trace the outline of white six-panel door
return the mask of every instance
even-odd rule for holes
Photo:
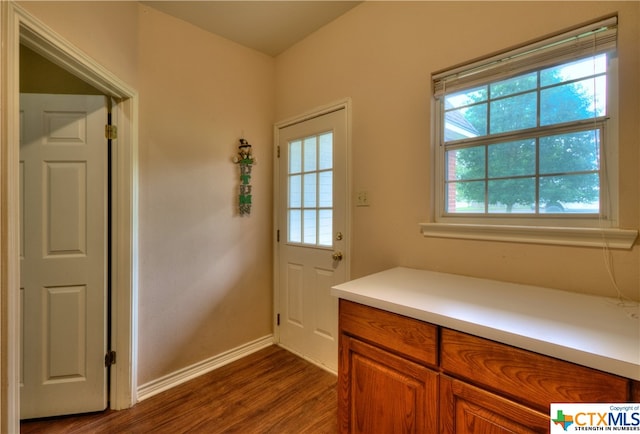
[[[280,316],[279,339],[281,345],[333,371],[337,371],[338,315],[338,300],[331,296],[330,290],[333,285],[344,282],[347,277],[347,209],[347,140],[346,109],[342,108],[333,112],[278,129],[279,162],[278,185],[279,196],[278,211],[279,237],[278,248],[278,299],[276,305]]]
[[[103,131],[107,117],[105,96],[21,94],[21,146],[20,150],[21,224],[21,313],[22,318],[21,419],[103,410],[107,404],[107,372],[104,361],[106,351],[107,203],[107,142]]]

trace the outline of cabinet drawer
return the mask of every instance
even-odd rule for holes
[[[556,359],[447,329],[442,329],[441,338],[441,366],[443,371],[489,389],[517,399],[547,412],[551,402],[624,402],[628,399],[629,381],[623,378]]]
[[[438,360],[437,353],[438,331],[436,326],[399,315],[345,300],[340,299],[340,315],[339,324],[341,332],[369,342],[411,359],[422,364],[437,366]]]

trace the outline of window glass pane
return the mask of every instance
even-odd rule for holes
[[[603,76],[548,88],[541,91],[541,106],[540,121],[541,125],[550,125],[567,122],[592,118],[606,114],[606,78]]]
[[[496,98],[522,92],[533,90],[537,88],[537,75],[536,71],[531,73],[496,82],[490,85],[490,92],[491,98]]]
[[[493,134],[535,127],[537,120],[537,92],[531,92],[524,94],[497,100],[491,102],[490,115],[490,132]]]
[[[302,202],[301,175],[294,175],[289,177],[289,202],[288,206],[291,208],[297,208],[301,207]]]
[[[302,241],[301,210],[289,210],[288,215],[288,242],[300,242]]]
[[[541,212],[552,213],[599,213],[599,182],[597,173],[592,174],[584,174],[557,176],[541,177],[539,191]]]
[[[303,242],[307,244],[316,244],[316,233],[317,229],[316,214],[316,210],[303,210]]]
[[[332,246],[332,235],[333,231],[332,226],[332,210],[326,210],[322,209],[324,210],[319,210],[319,237],[318,244],[322,246]]]
[[[317,170],[317,159],[316,161],[317,153],[317,143],[316,136],[304,139],[304,160],[303,167],[304,171],[313,171]]]
[[[297,173],[301,172],[302,162],[302,142],[300,141],[289,142],[289,173]]]
[[[446,205],[447,212],[452,213],[485,213],[485,181],[473,181],[471,182],[455,182],[447,184]]]
[[[533,205],[535,202],[535,178],[519,178],[499,180],[490,180],[488,183],[488,200],[490,213],[517,213],[519,214],[535,212]]]
[[[330,169],[333,167],[333,133],[329,132],[319,136],[319,170]]]
[[[481,86],[450,94],[445,96],[445,105],[446,109],[457,108],[470,105],[487,100],[487,86]]]
[[[540,138],[540,167],[539,169],[541,174],[556,174],[583,171],[597,171],[599,167],[600,152],[599,147],[599,130],[591,130],[544,137]]]
[[[536,169],[536,143],[534,139],[522,140],[492,145],[488,146],[488,177],[492,178],[512,176],[533,175]]]
[[[550,85],[605,73],[607,69],[607,54],[601,54],[594,57],[589,57],[550,68],[542,70],[540,74],[541,86],[545,87]]]
[[[331,171],[319,172],[319,196],[318,207],[332,207],[333,185],[332,186],[333,176],[333,172]]]
[[[587,94],[592,96],[592,104],[589,111],[595,116],[598,117],[607,115],[607,81],[606,76],[599,76],[585,82],[585,87]]]
[[[446,169],[447,175],[447,180],[465,180],[485,178],[485,148],[482,146],[477,147],[446,151],[446,157],[447,165]]]
[[[304,194],[303,205],[305,208],[317,206],[317,176],[315,172],[313,173],[304,175]]]
[[[446,112],[444,122],[444,138],[445,142],[462,139],[481,136],[487,134],[487,103],[476,105]]]

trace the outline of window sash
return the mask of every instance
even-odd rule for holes
[[[542,215],[546,217],[541,200],[541,180],[560,176],[597,175],[599,179],[598,186],[603,185],[603,171],[600,163],[594,168],[585,168],[554,172],[544,172],[541,166],[541,142],[544,138],[558,136],[567,134],[593,131],[597,132],[598,161],[603,161],[603,140],[606,120],[602,119],[596,122],[582,122],[581,125],[557,126],[543,129],[532,129],[524,133],[510,134],[499,137],[491,137],[491,140],[475,140],[462,144],[458,144],[446,147],[443,152],[442,159],[445,167],[442,173],[443,193],[443,202],[442,216],[455,216],[474,217],[497,216],[502,215],[508,218],[523,216],[530,217],[538,217]],[[507,175],[491,175],[489,168],[490,162],[488,156],[489,148],[493,145],[515,142],[529,140],[534,141],[534,151],[535,159],[532,163],[533,167],[532,171],[527,173]],[[491,194],[489,185],[496,181],[517,180],[520,179],[533,181],[533,194],[531,202],[532,208],[530,212],[511,212],[490,210],[491,206],[489,198]],[[448,176],[446,152],[466,149],[481,149],[484,154],[484,170],[482,176],[460,179]],[[449,188],[464,183],[482,183],[484,191],[483,211],[475,212],[460,212],[450,211],[449,196]],[[599,195],[599,209],[592,212],[583,212],[580,217],[591,217],[601,214],[603,210],[603,198]],[[570,211],[566,214],[554,217],[561,219],[575,218],[577,214]]]

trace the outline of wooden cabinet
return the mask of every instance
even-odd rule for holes
[[[341,300],[340,305],[339,370],[338,409],[339,427],[340,433],[438,433],[437,411],[438,373],[433,369],[428,369],[428,365],[437,366],[437,327],[390,313]]]
[[[341,299],[340,304],[340,325],[338,399],[339,428],[341,433],[439,433],[443,434],[478,433],[545,433],[549,431],[549,409],[552,402],[637,402],[640,392],[639,382],[510,346]]]
[[[437,373],[423,366],[353,338],[344,336],[342,343],[342,356],[349,372],[344,374],[346,383],[342,389],[345,393],[339,397],[344,404],[340,419],[341,431],[352,433],[437,433],[437,398],[438,378]]]

